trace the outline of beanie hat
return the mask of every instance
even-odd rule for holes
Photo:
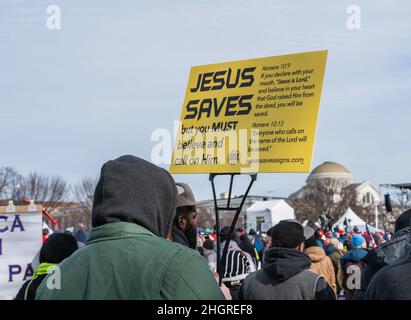
[[[305,248],[315,247],[319,247],[319,243],[318,245],[317,240],[314,234],[313,236],[306,240],[304,244],[305,244]]]
[[[361,247],[361,246],[365,241],[364,237],[359,234],[353,234],[352,237],[351,242],[353,247]]]
[[[295,248],[303,242],[308,239],[314,235],[314,231],[312,228],[303,226],[297,221],[289,219],[290,220],[282,220],[271,229],[270,235],[272,239],[271,244],[272,247]]]
[[[62,233],[53,233],[46,241],[43,245],[40,251],[39,261],[41,263],[45,262],[58,264],[75,252],[78,248],[77,242],[74,236],[68,234]]]

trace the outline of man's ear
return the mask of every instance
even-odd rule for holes
[[[296,249],[301,252],[303,252],[305,248],[305,245],[303,241]]]

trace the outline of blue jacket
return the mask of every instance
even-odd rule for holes
[[[254,242],[254,246],[258,253],[260,254],[262,249],[263,249],[263,245],[262,241],[258,236],[254,236],[255,238]]]

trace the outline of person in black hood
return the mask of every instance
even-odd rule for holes
[[[366,290],[365,294],[356,296],[356,299],[373,300],[411,300],[411,239],[410,230],[411,208],[400,215],[395,224],[395,233],[394,238],[378,247],[369,253],[365,258],[367,262],[365,273],[361,280],[365,283],[361,283],[363,290]]]
[[[361,290],[357,291],[355,299],[360,300],[362,299],[371,281],[378,271],[386,266],[391,265],[407,257],[411,249],[410,234],[410,229],[411,209],[408,209],[401,214],[397,219],[395,223],[395,233],[393,238],[373,249],[362,259],[365,264],[364,269],[361,275]]]
[[[335,296],[332,290],[323,277],[315,273],[310,270],[311,262],[310,258],[303,252],[304,248],[304,241],[309,238],[314,234],[314,230],[308,227],[304,227],[298,222],[294,220],[283,220],[270,229],[271,243],[271,248],[266,252],[265,259],[262,269],[250,274],[244,281],[241,288],[238,296],[240,300],[335,300]]]
[[[393,264],[385,266],[375,275],[371,281],[363,298],[365,300],[411,300],[411,255],[408,255],[407,257]]]
[[[77,241],[72,235],[61,233],[53,233],[44,243],[41,249],[39,258],[40,264],[36,270],[31,280],[26,281],[16,296],[15,300],[34,300],[35,298],[37,288],[43,280],[52,270],[55,266],[73,254],[78,248]]]
[[[197,215],[195,204],[196,204],[194,196],[192,191],[188,185],[183,183],[176,183],[178,194],[178,203],[176,215],[174,219],[172,231],[172,237],[174,242],[181,244],[195,250],[197,246],[197,221],[198,213]]]
[[[61,277],[61,290],[52,290],[45,285],[47,277],[37,289],[36,300],[65,300],[69,299],[82,300],[115,300],[119,299],[136,300],[202,299],[209,300],[225,298],[207,263],[196,251],[171,241],[172,228],[178,200],[178,192],[173,178],[166,170],[132,155],[126,155],[107,162],[103,165],[98,183],[96,187],[92,212],[92,228],[87,244],[59,266]]]
[[[159,237],[167,238],[169,234],[175,214],[176,202],[177,199],[175,182],[166,170],[159,168],[148,162],[133,156],[126,155],[113,160],[106,162],[101,169],[101,174],[94,195],[92,214],[92,227],[95,228],[100,226],[118,222],[126,222],[140,225]]]

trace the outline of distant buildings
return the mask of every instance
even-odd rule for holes
[[[215,225],[215,215],[214,200],[213,199],[209,200],[200,201],[197,205],[197,211],[199,214],[199,218],[198,225],[204,228],[208,228],[213,229]],[[237,222],[236,227],[241,227],[245,228],[246,210],[258,201],[265,201],[274,200],[279,198],[267,196],[257,196],[249,195],[245,201]],[[235,212],[229,211],[220,211],[220,227],[230,225],[234,217]],[[219,207],[227,206],[228,193],[222,193],[217,201]],[[230,205],[232,207],[238,207],[243,197],[241,196],[236,196],[231,198]]]
[[[344,166],[335,162],[324,162],[313,170],[308,177],[306,181],[306,185],[299,189],[295,193],[291,194],[289,198],[294,199],[305,200],[310,198],[316,190],[316,185],[330,179],[336,183],[332,184],[336,191],[333,196],[335,202],[341,201],[341,195],[343,188],[348,187],[352,189],[355,194],[356,205],[363,207],[367,207],[371,205],[378,206],[381,201],[379,189],[369,181],[364,181],[360,183],[355,183],[352,173]]]
[[[324,184],[333,189],[330,193],[331,201],[336,204],[341,203],[334,219],[338,219],[349,207],[366,222],[373,224],[375,220],[375,208],[377,207],[380,213],[379,223],[390,227],[396,217],[404,210],[393,203],[393,214],[387,214],[380,194],[379,188],[367,180],[359,183],[355,181],[353,174],[344,166],[335,162],[327,161],[318,166],[308,175],[305,185],[294,192],[287,198],[267,196],[249,195],[245,201],[237,222],[236,227],[250,228],[252,226],[246,224],[247,210],[256,203],[263,201],[284,200],[294,211],[296,219],[302,222],[306,219],[313,221],[318,219],[322,209],[314,200],[318,197],[318,186]],[[92,198],[88,204],[82,204],[78,202],[62,202],[50,213],[59,224],[60,229],[70,228],[82,222],[87,230],[91,228],[91,210]],[[210,199],[198,202],[197,209],[199,216],[198,226],[213,229],[215,225],[215,217],[214,200]],[[220,215],[220,226],[230,225],[234,216],[235,212],[221,210]],[[267,229],[268,220],[259,215],[248,221],[257,229]],[[228,193],[224,192],[217,201],[219,207],[227,206]],[[243,196],[232,196],[230,205],[238,208]],[[353,196],[347,203],[343,201],[347,190],[351,192]],[[410,184],[400,186],[411,188]]]
[[[247,197],[236,225],[249,229],[246,219],[247,215],[247,209],[259,201],[266,201],[282,199],[286,201],[294,210],[296,219],[303,221],[306,219],[316,221],[323,210],[319,204],[324,198],[329,197],[328,202],[320,204],[333,207],[335,214],[334,218],[337,219],[341,215],[350,207],[367,222],[374,222],[375,216],[375,208],[381,204],[381,198],[379,190],[374,184],[367,180],[356,184],[353,174],[344,166],[335,162],[327,161],[316,167],[307,177],[306,184],[286,198],[262,196],[251,196]],[[207,200],[202,202],[198,205],[199,219],[199,225],[206,228],[213,228],[215,224],[214,200]],[[226,212],[222,211],[220,215],[221,226],[230,224],[234,215],[234,212]],[[254,217],[253,223],[253,227],[266,229],[268,220],[262,216]],[[227,202],[227,193],[223,193],[218,201],[218,206],[224,206]],[[238,206],[242,197],[235,197],[231,199],[231,204]],[[348,192],[351,197],[346,197]],[[320,198],[318,193],[322,193]],[[327,195],[323,194],[327,191]]]
[[[274,225],[282,220],[291,219],[295,219],[295,215],[294,210],[286,201],[282,199],[277,200],[263,201],[259,201],[255,202],[252,206],[247,209],[246,222],[245,224],[247,233],[252,229],[257,231],[266,232]]]

